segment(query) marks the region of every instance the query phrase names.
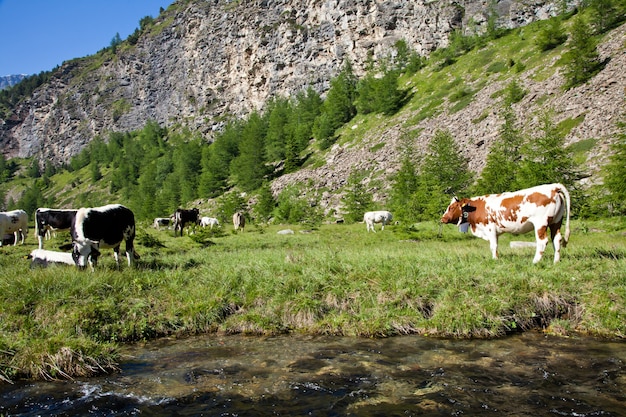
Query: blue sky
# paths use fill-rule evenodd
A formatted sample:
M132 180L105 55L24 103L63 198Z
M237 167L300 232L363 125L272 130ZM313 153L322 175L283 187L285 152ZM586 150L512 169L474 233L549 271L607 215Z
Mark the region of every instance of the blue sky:
M140 19L146 16L158 17L161 6L165 9L175 0L0 0L0 76L19 74L34 74L52 69L64 61L93 54L105 47L109 47L117 32L123 40L138 28Z

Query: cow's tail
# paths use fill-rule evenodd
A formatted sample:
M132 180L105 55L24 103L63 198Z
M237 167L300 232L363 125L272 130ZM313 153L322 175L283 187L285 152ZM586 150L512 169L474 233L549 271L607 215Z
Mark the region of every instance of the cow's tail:
M570 234L570 216L571 204L570 195L568 191L565 186L561 185L560 192L563 196L565 200L566 206L566 217L565 232L563 238L562 246L565 248L569 240Z

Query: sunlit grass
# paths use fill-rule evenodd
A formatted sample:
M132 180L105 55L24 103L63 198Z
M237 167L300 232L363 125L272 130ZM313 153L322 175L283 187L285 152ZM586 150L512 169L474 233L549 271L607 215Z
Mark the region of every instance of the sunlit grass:
M110 253L104 253L96 272L82 271L66 266L31 269L24 256L37 245L31 235L25 246L3 247L0 251L0 378L53 378L115 370L115 345L164 336L182 336L210 332L265 334L296 332L374 337L415 334L451 337L499 337L511 332L537 328L561 334L571 332L622 338L626 332L626 243L623 237L624 221L575 222L570 245L562 251L562 261L554 266L550 248L540 264L532 265L534 249L511 249L510 240L533 240L533 235L501 237L499 260L492 260L487 242L458 232L453 226L445 226L439 236L439 224L421 223L410 229L390 225L384 232L366 234L364 225L327 225L304 234L299 226L288 226L297 232L293 235L277 235L280 225L233 234L227 225L225 232L193 239L187 236L174 238L171 231L141 230L152 237L150 248L137 244L141 258L133 269L124 266L118 270ZM47 246L51 248L68 240L60 235Z

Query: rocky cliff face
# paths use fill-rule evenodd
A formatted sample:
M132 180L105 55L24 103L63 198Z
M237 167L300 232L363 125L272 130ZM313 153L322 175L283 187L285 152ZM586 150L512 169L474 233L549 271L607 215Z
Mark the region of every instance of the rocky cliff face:
M388 55L396 41L401 39L424 56L447 41L447 35L455 28L466 28L470 19L478 29L487 23L487 2L479 0L395 0L383 1L361 0L285 0L273 1L179 0L155 20L155 25L145 30L136 45L122 45L115 53L109 52L64 63L49 81L17 108L9 119L0 121L0 149L6 157L27 157L35 155L57 164L68 160L97 135L112 131L129 131L143 127L149 119L164 125L186 125L201 132L210 140L212 132L219 129L224 118L243 115L262 106L273 95L287 96L310 85L323 93L346 59L350 59L357 73L362 72L368 53L378 56ZM555 14L560 0L502 0L496 3L500 26L514 27Z

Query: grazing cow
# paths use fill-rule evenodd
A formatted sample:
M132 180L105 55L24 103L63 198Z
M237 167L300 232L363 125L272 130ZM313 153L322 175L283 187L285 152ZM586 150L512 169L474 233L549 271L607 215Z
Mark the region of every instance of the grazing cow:
M178 208L174 215L174 235L176 236L177 230L180 230L180 236L182 236L185 225L191 224L195 232L195 227L199 222L199 211L197 208L189 209L184 209ZM189 228L188 233L189 235Z
M381 230L384 230L384 226L392 221L393 215L388 211L373 211L371 212L366 212L364 215L364 221L366 224L367 232L371 231L376 232L374 226L375 223L381 223Z
M169 218L164 218L158 217L154 219L153 226L155 228L158 230L161 230L161 227L166 227L170 225L171 221L171 219Z
M35 215L35 229L39 244L39 249L43 249L44 235L49 239L50 230L57 231L70 230L73 221L76 215L77 210L73 209L58 210L46 208L37 208Z
M31 260L31 268L37 266L47 267L48 265L55 264L60 264L75 265L72 253L66 252L59 252L42 249L35 249L26 257Z
M535 256L532 263L540 262L548 242L547 232L549 228L555 252L554 257L554 263L559 261L562 236L560 230L564 216L566 216L566 223L562 246L566 246L570 233L569 223L570 213L570 196L566 188L560 184L546 184L523 190L461 199L454 198L441 219L441 223L454 223L461 227L469 227L474 235L489 241L493 259L498 259L497 247L499 235L506 232L516 234L526 233L534 229L537 242Z
M136 257L133 244L135 236L135 221L133 212L126 207L119 204L111 204L106 206L91 208L82 208L77 211L71 230L71 235L73 242L73 259L76 265L83 269L89 261L93 271L97 263L97 259L100 254L100 249L107 248L113 248L116 262L119 267L119 251L121 242L125 241L127 260L130 267Z
M213 226L219 226L219 222L217 218L206 217L202 217L200 221L200 225L203 227L211 226L210 227L212 230Z
M235 212L233 216L233 220L234 230L236 231L240 229L243 233L245 226L245 216L240 212Z
M0 246L2 246L2 241L5 235L6 234L14 233L14 237L13 246L17 245L17 242L21 235L21 243L23 246L28 229L28 214L23 210L14 210L6 212L0 212L0 236L2 236L2 240L0 240Z

